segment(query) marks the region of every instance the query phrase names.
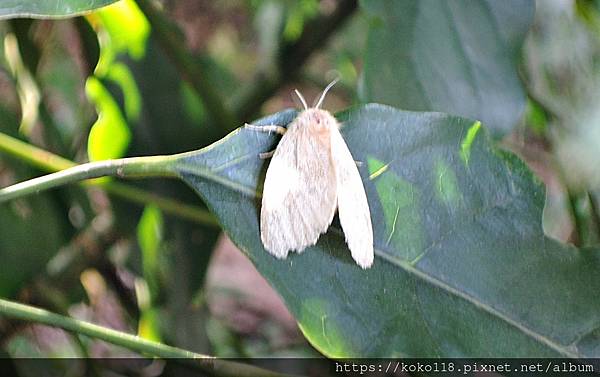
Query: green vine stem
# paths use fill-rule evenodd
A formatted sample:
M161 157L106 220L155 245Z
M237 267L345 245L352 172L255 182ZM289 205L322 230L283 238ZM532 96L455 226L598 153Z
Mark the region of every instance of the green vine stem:
M50 312L46 310L6 300L0 298L0 315L21 320L34 322L61 328L68 331L98 339L147 355L166 359L175 358L202 369L216 376L243 376L247 377L266 376L286 376L281 374L245 364L219 359L151 341L129 334Z
M109 193L143 205L152 203L167 213L196 222L203 225L218 227L219 224L211 213L199 207L183 203L177 200L166 198L156 194L124 184L112 181L106 181L94 180L86 182L95 185L101 185L103 189ZM0 150L29 164L50 172L58 171L67 169L77 166L74 162L19 140L3 133L0 133Z
M149 156L147 157L136 157L92 162L79 165L61 171L18 183L0 190L0 203L30 194L40 192L52 188L70 183L88 179L98 178L108 176L113 176L121 178L148 177L172 177L177 176L169 169L173 156Z

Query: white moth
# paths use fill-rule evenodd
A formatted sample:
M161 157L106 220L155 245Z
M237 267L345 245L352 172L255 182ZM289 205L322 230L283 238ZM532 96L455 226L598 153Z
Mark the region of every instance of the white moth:
M314 107L309 109L305 100L299 92L295 91L305 108L286 129L278 126L246 126L252 129L269 132L277 132L283 135L274 153L266 174L263 192L260 224L261 238L266 250L277 258L285 258L290 250L300 253L307 247L314 245L321 234L327 231L337 209L346 240L353 258L360 267L367 268L372 266L374 257L372 227L369 208L364 188L355 162L339 130L340 125L329 112L320 108L326 94L336 81L327 86Z

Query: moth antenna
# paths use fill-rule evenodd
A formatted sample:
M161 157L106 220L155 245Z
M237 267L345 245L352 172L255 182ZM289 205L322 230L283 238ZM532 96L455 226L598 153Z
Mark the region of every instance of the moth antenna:
M327 86L323 91L318 101L314 107L318 109L321 105L328 91L339 81L339 77L338 77L330 83Z
M308 106L306 101L300 92L296 89L294 89L294 91L299 98L302 103L303 106L305 110L308 110Z

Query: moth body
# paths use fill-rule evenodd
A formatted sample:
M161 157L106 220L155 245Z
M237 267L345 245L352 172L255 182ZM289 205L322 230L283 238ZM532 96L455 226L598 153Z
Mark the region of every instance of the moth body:
M267 170L263 192L260 223L261 239L267 251L278 258L285 258L289 251L301 252L306 248L315 244L321 234L325 233L330 225L337 209L348 246L355 261L362 268L369 268L373 262L373 243L372 228L368 204L361 178L353 158L345 143L339 130L339 123L329 112L318 108L327 90L331 87L332 83L323 93L317 105L312 108L307 108L306 101L299 95L306 107L288 127L277 147Z

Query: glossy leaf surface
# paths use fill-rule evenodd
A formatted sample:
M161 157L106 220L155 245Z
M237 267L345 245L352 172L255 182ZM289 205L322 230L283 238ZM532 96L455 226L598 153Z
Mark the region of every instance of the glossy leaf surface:
M556 356L600 356L600 301L596 299L600 288L600 255L597 249L578 250L558 243L544 236L541 226L544 190L520 160L513 155L494 149L479 123L438 113L411 113L380 105L365 105L341 114L344 136L355 159L364 162L360 166L371 209L375 238L376 258L373 268L362 271L351 259L341 232L335 225L312 247L300 254L292 254L285 260L277 260L263 249L259 235L260 192L267 163L257 155L276 146L277 136L245 129L236 131L223 140L203 150L184 155L175 166L185 180L197 190L218 217L227 232L284 299L311 343L329 357L399 356L468 356L491 357ZM254 123L287 125L297 113L290 109Z

